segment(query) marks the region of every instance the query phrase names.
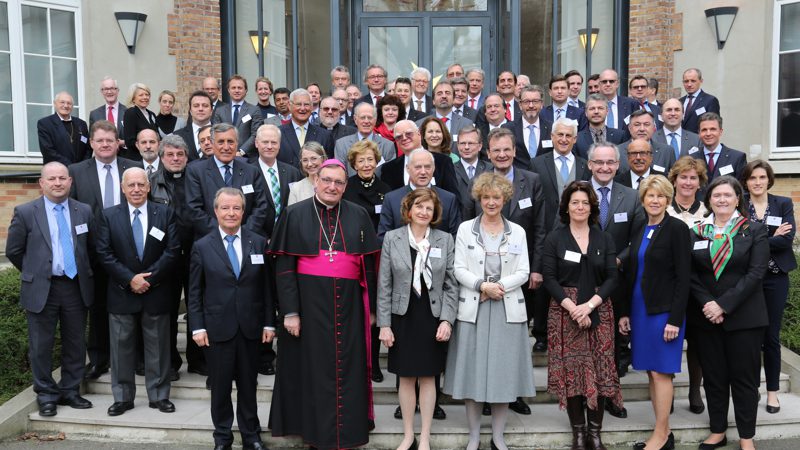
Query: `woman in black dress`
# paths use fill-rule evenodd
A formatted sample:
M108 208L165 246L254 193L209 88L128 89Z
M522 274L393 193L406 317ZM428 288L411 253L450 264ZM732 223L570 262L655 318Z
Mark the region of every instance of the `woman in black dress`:
M357 173L348 179L348 186L343 196L344 199L355 203L365 208L370 215L376 232L380 217L380 209L384 199L384 195L392 189L375 175L378 163L382 157L376 143L370 140L357 141L349 150L347 157L350 165ZM377 367L374 363L372 367ZM376 351L378 346L375 346Z
M414 411L417 401L415 387L418 380L421 423L419 449L426 450L430 449L430 433L436 396L434 377L444 370L447 345L456 316L458 284L454 275L454 242L451 234L432 228L440 221L442 212L438 196L433 189L419 188L405 195L401 204L401 216L408 225L388 232L385 236L382 249L379 274L377 323L380 328L380 339L389 350L389 371L399 376L399 396L405 436L398 449L417 449L417 442L414 436Z
M128 108L123 115L123 129L126 148L120 155L126 158L138 161L143 160L135 145L139 132L144 129L151 129L158 134L158 127L156 123L156 114L148 109L151 98L151 91L149 87L142 83L134 83L129 87Z
M186 124L185 120L174 115L173 110L176 99L175 93L168 90L164 90L159 94L158 101L160 110L159 113L156 117L156 123L162 139L176 130L183 128Z

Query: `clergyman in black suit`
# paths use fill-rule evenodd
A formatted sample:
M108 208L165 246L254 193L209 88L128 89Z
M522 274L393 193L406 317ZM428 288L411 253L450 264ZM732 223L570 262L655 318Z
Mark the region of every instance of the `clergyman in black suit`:
M116 127L110 122L101 119L93 124L90 131L90 144L94 153L93 158L72 164L68 168L73 181L70 192L70 197L91 206L94 220L98 221L104 208L112 207L120 203L123 197L120 188L122 173L130 167L141 167L141 163L125 159L117 156L119 141ZM95 300L89 311L90 321L87 348L90 366L86 373L86 378L95 379L109 370L109 340L108 315L106 307L107 275L101 265L95 261L93 265L95 288Z
M112 391L114 402L108 409L108 415L117 416L133 408L136 390L135 371L137 362L136 339L139 326L143 337L145 384L150 407L165 413L175 412L175 407L169 399L171 358L170 349L170 311L172 307L172 284L176 282L174 272L180 248L175 214L164 205L147 201L150 185L147 175L142 168L130 168L123 174L121 188L126 200L118 205L104 210L97 228L97 256L109 276L108 291L108 304L111 347Z
M37 124L37 128L40 151L42 155L44 164L53 161L58 161L65 165L71 164L91 157L91 148L89 144L89 132L86 123L81 119L71 115L73 108L73 98L68 92L60 92L55 97L53 104L56 112L39 120Z
M300 171L300 155L303 144L308 141L315 141L322 145L328 155L332 155L334 150L334 143L328 131L317 125L310 123L309 119L313 108L310 94L304 89L296 89L290 95L290 101L291 121L281 126L281 151L278 156L279 160L292 165Z
M21 273L20 303L27 313L29 344L28 353L40 416L54 416L57 412L57 404L83 409L92 407L91 402L79 396L79 388L84 375L85 353L85 342L84 338L87 310L94 300L93 274L90 263L91 243L90 232L94 232L91 206L68 198L72 181L66 166L55 161L43 166L39 183L44 195L34 200L15 207L6 242L6 256ZM61 334L61 379L56 383L51 374L53 365L52 356L57 324Z
M271 342L275 334L274 328L273 299L269 293L267 272L265 263L266 239L242 226L245 207L245 196L239 189L224 187L217 192L214 199L215 226L209 233L194 244L191 258L188 323L193 335L193 340L206 351L211 384L211 415L215 429L213 435L216 449L229 450L233 441L232 427L234 414L231 398L232 382L237 384L237 422L245 449L265 449L259 434L261 429L257 413L257 364L260 342Z

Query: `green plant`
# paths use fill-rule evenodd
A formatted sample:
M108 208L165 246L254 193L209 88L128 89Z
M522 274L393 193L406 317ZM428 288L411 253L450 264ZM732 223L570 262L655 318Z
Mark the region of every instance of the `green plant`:
M795 270L790 273L790 278L789 293L785 310L781 332L781 339L783 344L796 353L800 353L800 270ZM797 256L800 260L800 255Z
M0 368L0 405L31 384L31 374L27 356L28 344L27 323L24 310L19 306L19 297L20 285L19 272L15 269L12 268L0 271Z

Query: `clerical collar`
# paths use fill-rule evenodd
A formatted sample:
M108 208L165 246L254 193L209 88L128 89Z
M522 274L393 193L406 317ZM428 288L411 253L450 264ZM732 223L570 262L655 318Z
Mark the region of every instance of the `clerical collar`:
M184 171L186 169L176 172L171 172L167 170L166 171L166 166L164 169L165 177L169 179L178 179L183 177Z
M315 193L314 197L314 201L315 205L321 209L324 208L328 210L333 210L337 208L339 204L340 203L338 203L334 205L328 205L320 200Z

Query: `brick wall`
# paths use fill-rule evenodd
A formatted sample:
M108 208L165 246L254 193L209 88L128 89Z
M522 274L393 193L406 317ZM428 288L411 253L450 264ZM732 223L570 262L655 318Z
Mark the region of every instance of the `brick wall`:
M201 88L202 80L208 76L220 78L222 70L221 59L220 9L218 0L174 0L174 14L168 14L168 36L169 54L176 56L177 93L176 112L180 115L188 113L188 98L191 92Z
M681 50L682 42L682 15L675 12L675 0L630 0L629 57L629 78L635 75L642 75L648 78L657 78L659 82L658 101L662 102L674 95L671 84L674 67L673 51Z
M9 225L13 216L13 210L15 206L29 201L41 195L41 192L37 181L38 177L34 177L29 179L14 179L0 180L0 253L4 254Z

